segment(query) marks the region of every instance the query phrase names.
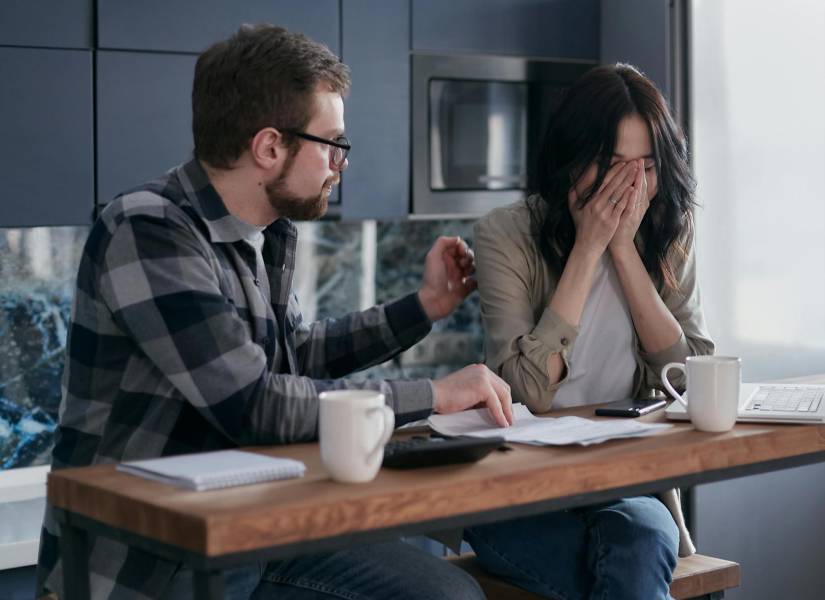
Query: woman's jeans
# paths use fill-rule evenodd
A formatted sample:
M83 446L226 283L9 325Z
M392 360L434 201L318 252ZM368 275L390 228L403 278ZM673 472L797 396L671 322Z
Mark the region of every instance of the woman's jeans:
M357 547L327 554L301 557L293 560L257 564L227 571L224 575L225 598L233 600L299 600L322 599L375 600L484 600L484 595L475 580L463 571L444 560L401 541ZM193 596L192 570L181 569L174 577L163 598L170 600L190 600Z
M606 504L545 514L469 528L464 537L471 545L483 567L492 574L517 586L546 597L561 600L595 599L600 600L669 600L669 586L678 556L678 529L668 509L656 498L645 496L624 499Z

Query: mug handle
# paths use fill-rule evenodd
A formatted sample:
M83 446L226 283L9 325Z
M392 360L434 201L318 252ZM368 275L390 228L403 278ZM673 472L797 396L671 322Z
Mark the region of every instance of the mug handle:
M661 378L663 385L672 397L680 403L687 409L687 400L685 399L686 393L684 396L679 394L670 383L667 377L668 372L672 369L677 369L686 375L686 369L684 363L673 362L664 366L661 372Z
M382 450L392 435L394 430L394 412L387 405L377 407L373 407L366 412L369 417L374 414L379 413L383 416L381 423L381 433L378 441L374 447L368 453L366 459L367 464L373 463L378 457L379 452Z

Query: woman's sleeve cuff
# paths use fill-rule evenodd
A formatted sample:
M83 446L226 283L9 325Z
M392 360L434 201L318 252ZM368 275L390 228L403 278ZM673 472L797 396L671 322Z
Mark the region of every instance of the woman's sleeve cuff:
M648 353L640 351L641 358L657 372L668 363L675 362L683 362L691 353L686 337L682 331L678 340L671 346L658 352Z
M567 379L570 369L568 357L574 343L579 333L578 329L570 324L548 306L530 334L519 341L520 350L525 356L543 376L543 387L545 391L552 391L556 389ZM547 365L549 356L554 353L558 353L564 364L564 370L559 381L551 383Z
M570 324L560 316L552 308L547 307L533 330L532 334L542 343L548 347L550 353L566 351L572 347L579 333L578 329Z

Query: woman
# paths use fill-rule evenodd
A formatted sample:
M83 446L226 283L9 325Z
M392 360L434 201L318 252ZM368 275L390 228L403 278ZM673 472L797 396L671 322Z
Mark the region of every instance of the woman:
M487 365L511 385L512 396L537 414L564 407L613 401L642 394L660 385L659 372L666 363L713 352L700 307L693 250L693 186L684 137L655 86L632 66L622 64L593 68L571 87L552 117L539 155L534 194L525 200L493 211L475 225L477 274L486 339ZM668 586L678 556L695 552L683 522L676 489L655 497L626 498L612 503L468 529L465 534L485 568L517 585L551 598L669 599Z

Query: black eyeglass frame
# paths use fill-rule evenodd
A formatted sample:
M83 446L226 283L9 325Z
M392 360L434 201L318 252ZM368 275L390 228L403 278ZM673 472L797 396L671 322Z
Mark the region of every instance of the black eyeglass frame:
M330 159L335 167L341 167L346 159L351 148L348 137L342 135L337 137L335 140L326 139L303 132L291 130L284 130L284 132L306 140L317 142L343 150L343 155L339 161L333 160L334 152L330 153Z

